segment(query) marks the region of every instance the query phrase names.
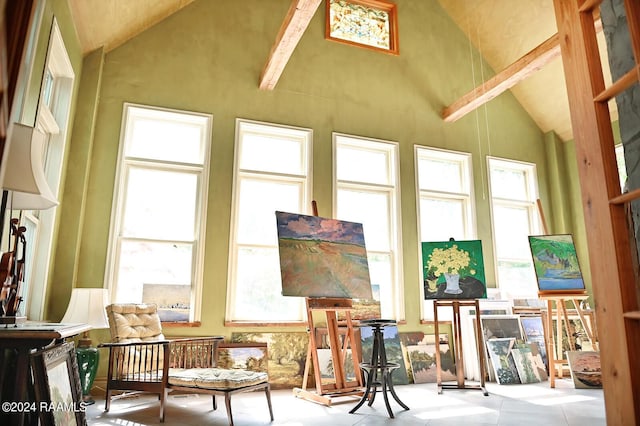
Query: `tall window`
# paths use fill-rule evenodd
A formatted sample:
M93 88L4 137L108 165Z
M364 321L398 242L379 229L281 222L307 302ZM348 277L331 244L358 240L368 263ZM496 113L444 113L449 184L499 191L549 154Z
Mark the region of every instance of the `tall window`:
M75 75L70 61L56 20L54 19L50 36L49 45L37 112L36 127L46 135L46 142L42 163L48 185L53 195L59 198L59 192L63 160L68 132L68 121ZM23 212L22 223L27 229L25 237L28 242L25 264L24 286L22 293L25 300L20 310L32 320L39 320L43 319L47 285L50 267L57 208L53 207L47 210Z
M491 204L495 251L498 275L497 280L503 296L513 298L537 298L537 287L528 240L528 235L537 235L541 233L539 218L536 203L538 196L535 164L492 158L488 158L488 162L491 196Z
M268 124L238 119L236 125L234 180L227 303L227 320L249 322L277 322L300 321L304 319L304 306L302 298L282 296L275 211L281 211L293 213L308 214L311 206L311 154L312 130Z
M624 192L627 181L627 174L625 158L624 153L624 148L621 143L616 145L615 150L616 158L618 169L619 178L621 189Z
M202 280L208 172L212 119L210 115L125 104L112 218L109 260L110 272L108 280L112 287L112 301L117 302L136 302L157 303L162 321L198 321L200 317L200 299Z
M462 153L415 146L415 157L417 176L419 230L419 242L428 241L447 241L451 238L458 240L476 239L475 214L473 201L472 184L471 155L467 153ZM422 307L422 319L427 320L433 320L433 302L424 300ZM419 276L423 277L421 265L421 272Z
M374 292L374 297L381 302L381 315L386 318L394 318L399 320L404 318L403 302L401 243L399 185L398 147L397 143L362 138L333 133L335 160L334 176L335 182L335 218L363 224L365 239L368 255L371 282Z

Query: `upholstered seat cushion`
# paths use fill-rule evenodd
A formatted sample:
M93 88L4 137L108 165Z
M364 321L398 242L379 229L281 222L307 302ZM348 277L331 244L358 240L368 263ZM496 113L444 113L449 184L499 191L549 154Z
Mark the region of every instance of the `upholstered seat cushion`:
M209 368L192 368L188 369L174 368L170 368L168 380L169 384L177 386L181 386L194 387L206 389L219 389L223 390L230 389L234 389L263 383L268 381L268 374L264 372L256 372L247 370L231 369Z

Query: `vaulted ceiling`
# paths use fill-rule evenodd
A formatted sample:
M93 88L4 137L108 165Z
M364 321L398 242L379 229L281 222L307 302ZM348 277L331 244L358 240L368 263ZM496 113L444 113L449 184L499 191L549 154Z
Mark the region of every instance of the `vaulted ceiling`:
M534 51L557 32L552 0L437 0L496 72L507 71L519 62L526 65L530 63L527 53ZM107 51L114 49L148 28L193 2L193 0L68 0L83 51L87 53L101 46ZM558 50L554 54L547 53L547 59L536 64L540 69L530 69L525 73L518 74L510 90L533 119L544 132L554 131L564 140L573 139L562 63ZM606 54L602 32L600 32L601 57L606 64ZM482 87L489 82L489 76L480 76L475 77ZM312 12L319 0L308 6ZM472 98L485 89L480 86ZM321 7L314 13L325 13ZM611 118L616 119L615 107ZM606 74L609 67L604 66ZM266 62L268 58L260 59Z

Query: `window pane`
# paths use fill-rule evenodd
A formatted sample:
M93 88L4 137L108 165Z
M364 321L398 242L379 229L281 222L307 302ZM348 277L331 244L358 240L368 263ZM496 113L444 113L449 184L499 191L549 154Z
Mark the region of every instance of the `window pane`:
M535 278L535 273L532 262L524 261L516 261L498 260L498 279L501 284L500 287L503 292L503 296L511 298L524 298L535 297L537 290L537 284Z
M195 214L198 185L197 175L169 171L130 167L128 177L128 184L124 209L123 236L155 239L194 240Z
M422 241L446 241L452 237L457 240L466 240L465 225L466 221L465 214L465 202L462 200L451 200L422 198L420 201L420 217Z
M389 194L385 192L361 191L354 190L338 189L337 214L340 219L353 222L362 223L365 237L366 246L368 250L381 251L390 251L390 203Z
M275 181L260 180L245 178L240 181L239 194L239 209L237 223L238 232L237 243L242 244L277 245L277 232L275 216L275 211L295 212L299 211L300 207L303 188L303 184L299 182Z
M418 161L419 175L419 188L437 191L460 193L466 190L462 178L461 162L455 161L449 161L441 159L421 158Z
M368 260L371 284L374 298L379 301L389 301L394 300L392 264L390 255L386 254L373 254L369 253ZM392 304L388 303L381 303L381 314L383 318L389 318L393 317L393 313Z
M234 299L235 303L236 320L253 320L257 318L267 321L289 320L293 317L295 318L301 315L302 298L282 296L282 289L279 262L278 248L261 249L255 248L240 248L237 255L237 274ZM275 228L275 219L273 227Z
M266 135L255 133L244 132L241 143L240 164L241 169L297 175L304 174L306 166L305 162L304 141L299 139Z
M192 279L192 268L193 248L192 244L183 244L152 242L144 242L123 240L120 245L119 262L117 266L117 273L118 283L115 302L124 303L128 302L135 303L143 301L143 292L147 297L146 302L151 302L154 297L149 296L149 288L145 289L145 285L156 289L154 293L156 297L162 297L162 291L157 291L158 285L183 285L189 287L189 292Z
M337 147L337 179L345 181L370 183L386 185L390 185L394 183L390 174L390 165L389 152L381 150L371 150L346 146L342 145Z
M529 198L527 181L525 171L519 170L495 167L491 169L491 185L492 197L499 198L503 198L517 200L528 200Z
M499 258L522 259L530 259L531 255L528 243L528 235L530 235L530 231L529 213L527 208L507 207L498 205L494 205L494 221L497 256Z
M166 113L155 111L155 117L145 118L138 117L131 125L131 134L125 149L125 156L158 160L199 164L203 163L204 156L202 128L202 124L189 122L165 121L167 116L178 120L182 114Z

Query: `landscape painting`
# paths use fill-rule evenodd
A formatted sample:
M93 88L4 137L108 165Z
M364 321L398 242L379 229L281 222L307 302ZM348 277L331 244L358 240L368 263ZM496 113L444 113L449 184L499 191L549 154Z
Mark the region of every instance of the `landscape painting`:
M599 352L591 351L567 351L567 357L571 374L575 388L602 388L602 376Z
M278 239L283 296L348 298L357 299L373 299L365 242L362 224L332 219L281 212L276 212Z
M450 240L437 242L422 242L423 282L425 299L471 299L486 298L486 286L481 240L459 241Z
M546 367L548 363L547 358L545 334L542 317L539 315L533 315L531 316L520 316L520 320L524 334L527 343L536 343L543 362Z
M272 389L282 389L298 387L302 386L309 339L307 332L256 333L250 332L232 332L231 337L231 343L244 343L255 342L266 343L268 346L268 367L269 379Z
M551 293L556 292L569 293L574 292L581 293L585 291L585 285L582 277L575 247L571 234L562 234L560 235L534 236L528 237L540 293Z
M399 368L393 370L392 375L393 384L407 384L409 383L406 365L404 359L397 326L388 326L382 328L386 357L388 362L398 364ZM374 338L373 333L373 328L369 326L360 326L361 348L362 360L369 363L372 357L373 342Z
M542 381L542 378L536 365L536 361L530 346L527 343L522 345L517 345L511 352L519 377L521 383L525 384L530 383L537 383Z
M512 354L512 350L515 346L515 338L496 338L486 342L489 353L490 360L495 374L496 380L499 384L521 384L516 365Z

